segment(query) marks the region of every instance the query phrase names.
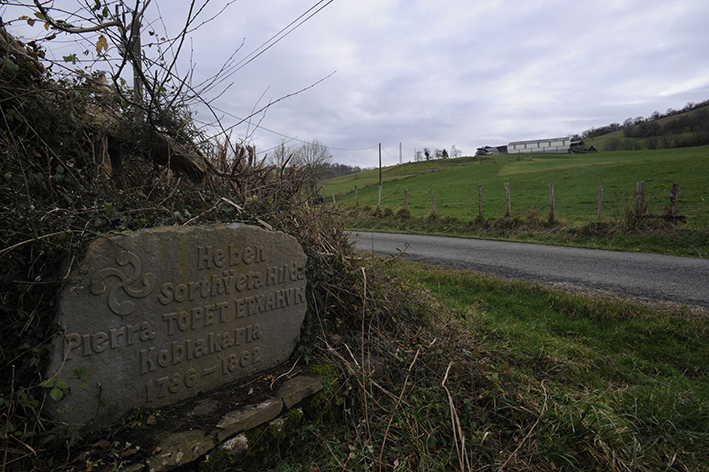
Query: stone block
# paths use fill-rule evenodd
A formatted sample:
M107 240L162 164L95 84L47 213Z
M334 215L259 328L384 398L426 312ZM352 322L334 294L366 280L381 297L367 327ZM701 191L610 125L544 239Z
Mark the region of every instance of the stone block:
M246 431L269 421L277 417L283 409L283 401L279 399L277 400L269 400L258 405L249 407L243 410L239 410L231 412L224 416L221 421L217 424L216 438L219 443L241 432Z
M289 409L305 398L311 396L323 389L322 379L318 378L305 376L298 376L288 381L279 389L278 394L282 399L286 408Z
M146 465L149 472L166 472L194 461L215 447L216 442L203 431L199 430L192 430L175 433L168 433L158 440L161 451L157 454L146 459Z

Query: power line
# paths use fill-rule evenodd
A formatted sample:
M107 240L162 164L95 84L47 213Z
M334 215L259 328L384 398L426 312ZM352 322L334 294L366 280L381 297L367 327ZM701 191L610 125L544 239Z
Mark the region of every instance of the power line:
M217 80L213 82L200 92L203 93L210 90L220 84L264 53L302 25L334 1L335 0L320 0L313 6L274 35L245 57L236 63L224 69L224 75ZM312 13L301 21L300 20L316 8L318 9ZM318 8L318 6L325 2L325 4Z

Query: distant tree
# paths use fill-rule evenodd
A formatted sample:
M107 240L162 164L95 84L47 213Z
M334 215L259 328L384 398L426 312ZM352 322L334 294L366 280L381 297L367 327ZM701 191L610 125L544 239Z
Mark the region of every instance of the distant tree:
M457 158L462 156L462 152L458 149L457 149L455 145L453 145L451 146L450 157L453 158Z
M416 151L414 156L414 160L418 162L423 160L424 158L422 151Z
M638 127L632 126L628 126L623 129L623 133L625 137L639 137L640 135L640 131Z
M442 150L437 148L434 151L434 158L437 159L441 159L442 157Z
M430 160L432 156L429 148L424 148L423 152L426 160Z
M623 144L621 139L616 137L614 137L605 142L603 149L605 151L614 151L621 150Z
M305 169L308 174L308 183L311 195L315 195L317 192L318 183L324 170L329 162L332 158L327 146L317 140L303 143L294 149L292 160L294 166Z
M362 172L361 168L357 166L351 166L344 164L335 163L329 164L329 163L324 166L320 176L321 180L333 178L350 174Z
M441 157L444 159L448 159L449 157L449 155L445 148L443 149L441 153Z
M622 147L623 150L630 151L639 150L642 148L641 147L640 143L634 140L630 139L625 139L627 140L623 140Z

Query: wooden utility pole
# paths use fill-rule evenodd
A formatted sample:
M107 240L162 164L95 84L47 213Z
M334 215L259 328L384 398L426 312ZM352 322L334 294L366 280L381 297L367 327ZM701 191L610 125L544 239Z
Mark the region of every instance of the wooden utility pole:
M408 212L408 189L404 189L404 210Z
M354 186L355 192L355 198L356 202L355 206L358 206L359 204L358 193L358 189L356 185Z
M382 194L382 171L381 150L381 143L379 143L379 189L378 204L378 208L379 208L381 204Z
M432 202L432 214L435 215L437 214L435 199L434 193L432 189L429 189L430 194Z
M555 221L555 201L554 188L554 184L549 184L550 206L550 215L549 222L553 224Z

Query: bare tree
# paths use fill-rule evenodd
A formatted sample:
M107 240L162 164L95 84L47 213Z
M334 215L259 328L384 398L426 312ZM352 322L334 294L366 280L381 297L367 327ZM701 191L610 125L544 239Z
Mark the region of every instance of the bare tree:
M189 35L221 15L237 0L221 0L220 8L211 16L207 16L207 7L213 0L191 0L178 3L187 12L177 34L168 31L161 18L146 18L147 13L159 15L159 0L77 0L78 11L61 10L67 3L42 0L32 0L32 2L17 2L17 6L26 10L28 14L9 21L43 25L48 34L32 42L40 47L62 34L68 34L78 41L89 55L94 51L94 60L109 68L112 87L123 103L139 111L148 126L156 133L153 137L155 150L166 155L165 163L172 167L176 161L175 154L184 157L183 165L196 178L201 178L204 168L198 150L211 144L194 142L207 139L199 130L192 118L195 107L203 105L211 115L211 122L201 123L201 130L205 127L218 130L222 136L227 136L230 130L261 114L276 103L317 85L326 77L290 94L256 107L243 118L238 118L236 123L226 127L221 122L221 114L210 105L231 86L226 80L332 2L308 10L298 22L293 22L245 58L237 61L236 56L241 48L241 43L225 56L224 63L216 74L199 83L193 83L194 69L191 65L185 70L178 70L179 58L189 52ZM127 87L123 75L132 70L134 80L132 90ZM75 64L80 60L75 53L64 57L64 61ZM141 35L148 40L149 49L141 50ZM227 140L234 155L240 155L231 140ZM179 2L163 0L163 9L168 2L171 9ZM175 153L175 143L188 147ZM164 31L157 31L156 24L164 26ZM121 57L109 57L117 50Z
M332 158L332 156L327 146L317 140L303 143L294 150L292 156L293 165L305 169L309 176L308 182L311 195L316 195L318 188L318 183L322 172Z
M453 145L451 146L450 157L453 158L457 158L462 156L462 152L458 149L457 149L455 145Z

